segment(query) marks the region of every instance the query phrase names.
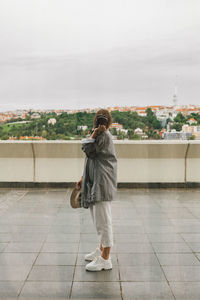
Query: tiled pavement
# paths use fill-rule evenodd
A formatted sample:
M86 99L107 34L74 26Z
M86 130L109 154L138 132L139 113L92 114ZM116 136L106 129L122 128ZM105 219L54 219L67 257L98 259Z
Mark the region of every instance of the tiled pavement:
M200 189L119 189L116 200L112 202L114 245L111 254L114 269L100 272L90 272L85 270L84 254L93 250L98 244L97 236L88 209L72 209L69 204L69 195L71 190L55 189L0 189L0 299L69 299L94 299L169 300L173 299L182 300L200 300Z

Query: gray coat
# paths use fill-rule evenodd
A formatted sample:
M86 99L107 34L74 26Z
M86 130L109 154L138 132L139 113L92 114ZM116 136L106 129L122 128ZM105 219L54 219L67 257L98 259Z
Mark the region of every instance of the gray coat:
M116 194L117 186L117 162L112 135L108 129L102 132L94 138L86 138L81 140L82 145L82 149L86 155L84 165L83 176L81 188L81 207L87 208L91 205L98 201L110 201L114 200Z

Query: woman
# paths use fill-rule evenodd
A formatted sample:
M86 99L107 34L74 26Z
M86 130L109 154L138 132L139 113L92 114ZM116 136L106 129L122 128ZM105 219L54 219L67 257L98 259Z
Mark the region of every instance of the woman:
M95 271L99 271L103 269L112 269L112 264L110 255L110 251L113 244L112 220L111 209L111 201L114 200L117 188L117 161L112 136L109 130L109 128L112 123L112 117L108 110L104 109L101 109L96 112L93 123L93 130L91 136L82 140L82 149L86 155L82 179L77 183L81 188L81 203L82 207L90 209L92 219L97 231L97 233L100 237L100 247L98 247L92 252L85 256L85 260L92 261L86 265L86 270Z

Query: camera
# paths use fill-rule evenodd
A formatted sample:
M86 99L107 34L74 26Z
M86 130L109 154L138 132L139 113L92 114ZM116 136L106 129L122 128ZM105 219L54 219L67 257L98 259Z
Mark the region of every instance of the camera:
M107 126L108 122L108 118L107 117L103 115L99 115L98 117L97 115L96 125L95 123L95 128L98 128L100 126L98 125L103 125Z

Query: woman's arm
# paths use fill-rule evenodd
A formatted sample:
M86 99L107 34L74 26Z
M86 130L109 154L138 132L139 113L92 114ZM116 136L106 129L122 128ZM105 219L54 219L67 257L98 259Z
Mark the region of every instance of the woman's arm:
M96 154L100 152L106 145L106 143L108 139L107 135L102 133L106 130L106 127L104 125L100 125L97 129L96 127L90 137L82 140L82 149L86 154L88 157L93 158L97 155Z

